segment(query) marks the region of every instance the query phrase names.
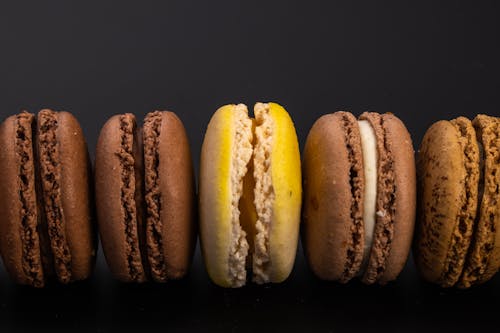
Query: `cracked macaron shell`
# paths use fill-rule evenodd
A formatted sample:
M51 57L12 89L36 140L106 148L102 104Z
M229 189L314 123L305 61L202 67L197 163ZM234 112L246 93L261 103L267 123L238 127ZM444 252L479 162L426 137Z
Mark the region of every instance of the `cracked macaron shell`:
M87 279L92 272L95 262L97 242L93 206L93 199L91 173L91 167L87 147L82 130L76 118L70 113L62 111L55 113L58 124L56 134L59 160L55 161L60 165L60 176L61 198L65 236L70 258L69 265L70 276L68 281Z
M361 264L364 245L364 231L362 221L364 189L362 155L359 131L356 118L348 112L336 112L332 114L323 115L315 122L308 135L303 154L303 176L304 188L303 221L302 229L305 254L311 269L320 278L326 280L335 280L345 283L355 276Z

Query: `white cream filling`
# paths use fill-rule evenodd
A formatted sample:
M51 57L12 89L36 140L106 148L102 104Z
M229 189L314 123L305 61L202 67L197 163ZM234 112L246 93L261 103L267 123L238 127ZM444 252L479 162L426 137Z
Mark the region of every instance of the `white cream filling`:
M363 217L364 225L365 238L363 258L363 262L359 273L362 275L367 265L369 260L375 226L376 216L377 181L377 152L375 132L369 122L365 120L359 120L358 122L360 133L363 158L364 176L365 180L364 201Z

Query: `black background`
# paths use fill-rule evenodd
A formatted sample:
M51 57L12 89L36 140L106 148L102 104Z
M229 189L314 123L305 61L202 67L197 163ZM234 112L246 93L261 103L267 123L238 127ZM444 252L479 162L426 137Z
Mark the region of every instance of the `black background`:
M176 112L184 122L189 135L196 169L204 131L213 112L222 104L242 102L251 106L258 101L275 101L285 106L294 119L301 147L312 124L320 115L342 109L359 114L366 110L395 113L405 122L417 147L425 131L434 121L464 115L471 117L478 113L500 114L499 85L499 6L496 1L408 3L316 1L184 1L97 1L93 4L89 1L0 1L0 115L2 119L23 109L35 112L44 107L70 111L81 121L92 156L100 127L114 113L133 112L140 118L153 109L167 109ZM487 284L468 291L444 290L428 285L418 278L411 259L398 280L386 287L364 286L357 282L346 285L321 282L312 276L299 249L295 268L289 279L281 285L250 286L237 290L227 290L216 287L209 281L198 250L190 274L185 280L166 284L124 285L113 281L100 252L95 275L89 281L69 286L52 285L43 290L15 286L0 268L0 331L92 331L96 332L157 330L202 331L389 331L427 331L431 332L492 330L500 321L500 280L497 276Z

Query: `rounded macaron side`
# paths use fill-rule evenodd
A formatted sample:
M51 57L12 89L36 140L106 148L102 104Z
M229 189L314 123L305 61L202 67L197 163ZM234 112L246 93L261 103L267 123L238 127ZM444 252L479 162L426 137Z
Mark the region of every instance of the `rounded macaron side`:
M142 155L139 149L139 139L135 117L131 114L125 114L112 116L102 128L97 142L95 168L95 194L100 238L104 254L112 275L118 280L126 282L144 282L147 277L143 264L141 247L145 249L144 235L140 235L143 229L138 226L143 225L142 198Z
M472 123L476 131L480 148L480 155L482 158L480 166L481 168L479 182L478 186L479 190L476 233L475 238L468 255L466 268L461 277L460 286L466 288L472 285L484 283L489 280L496 274L500 267L500 222L500 118L480 114L476 116Z
M93 194L91 164L83 132L77 120L71 113L63 111L59 112L48 110L43 110L38 113L38 140L46 119L53 118L58 126L53 134L56 144L48 147L56 147L56 153L52 153L55 159L53 164L61 167L55 172L42 172L41 178L50 179L59 173L60 183L56 185L46 181L42 181L44 193L49 197L51 189L60 187L60 193L55 196L59 201L45 200L45 212L54 211L54 206L61 206L61 216L53 221L61 226L60 238L52 237L51 225L49 224L49 236L52 240L53 253L61 253L67 258L61 258L60 262L66 261L66 273L64 277L63 272L57 273L57 264L60 260L55 260L56 272L59 280L67 282L77 280L84 280L90 276L95 265L97 246L96 224L93 205L94 201ZM66 245L58 249L63 240ZM48 165L48 163L41 163L41 165ZM51 209L49 203L53 205Z
M230 104L220 108L213 114L207 127L201 151L200 168L199 192L200 236L202 253L207 271L213 282L222 287L240 287L246 282L246 258L249 248L245 232L239 222L240 212L238 208L239 202L244 190L243 181L252 152L251 147L252 136L251 131L252 124L249 118L246 106ZM236 140L238 126L241 130L242 140ZM243 154L237 156L238 151Z

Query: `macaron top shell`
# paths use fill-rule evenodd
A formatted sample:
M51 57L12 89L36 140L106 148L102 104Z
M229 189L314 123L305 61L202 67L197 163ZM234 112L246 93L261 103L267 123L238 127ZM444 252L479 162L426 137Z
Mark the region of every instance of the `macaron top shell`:
M238 171L233 163L235 158L236 132L237 122L247 118L247 129L251 129L251 123L246 106L230 104L219 108L214 114L209 122L203 143L201 154L199 199L200 203L200 233L204 260L210 278L218 285L225 287L232 287L244 285L246 279L245 258L248 250L248 242L238 239L246 236L238 226L233 225L238 223L239 215L232 216L239 213L233 209L239 199L236 188L242 181L242 175L237 175ZM234 250L238 247L243 248L243 253ZM250 155L243 159L250 160ZM240 171L246 173L246 169Z
M309 264L314 273L321 279L338 281L343 283L347 282L356 275L361 266L364 247L363 209L364 197L364 173L359 129L356 118L348 112L336 112L321 117L315 122L308 135L303 153L303 170L304 192L303 217L304 247Z
M468 119L461 117L453 121L440 121L430 126L423 139L418 156L419 190L420 201L419 214L419 223L415 245L416 254L415 259L420 272L426 280L437 283L444 287L454 286L459 279L463 269L466 255L470 244L477 207L479 168L479 152L474 130L471 123Z
M412 141L410 135L401 120L390 113L382 114L368 112L361 115L359 119L369 121L374 130L377 141L378 170L376 212L376 220L372 248L369 260L362 279L366 284L377 282L384 284L397 278L406 263L412 240L415 220L416 202L416 172Z
M272 122L272 146L270 154L270 165L273 196L271 221L269 231L269 256L270 262L268 276L264 271L263 282L281 282L288 277L293 267L298 241L302 194L301 173L300 156L297 137L293 123L289 115L284 108L275 103L257 103L254 108L256 119L256 140L259 140L257 129L267 112ZM260 182L257 178L258 172L254 171L257 183ZM256 203L259 195L256 191L255 196ZM254 159L254 168L257 169L257 163Z
M38 113L38 131L39 153L43 193L47 218L49 236L54 257L54 265L57 277L62 282L69 282L73 280L83 280L91 274L95 260L96 248L95 226L91 188L91 168L86 145L81 127L75 117L67 112L56 112L49 110L43 110ZM55 127L52 131L48 130L47 142L53 142L49 146L51 153L47 155L47 159L43 159L41 139L42 139L42 127ZM51 217L55 217L54 224L50 224ZM57 194L51 191L56 188ZM50 165L55 168L46 168ZM50 164L48 159L52 159Z

